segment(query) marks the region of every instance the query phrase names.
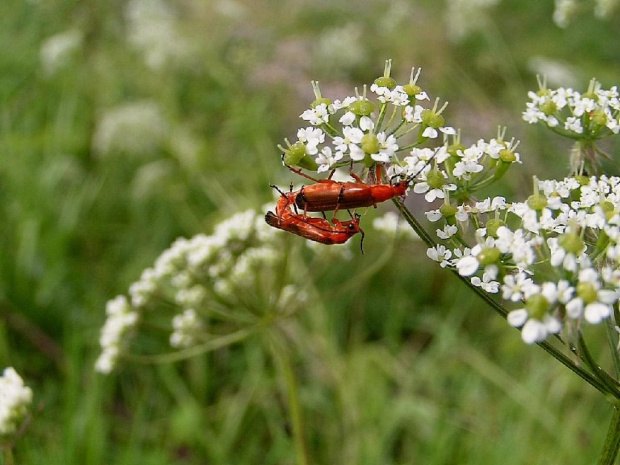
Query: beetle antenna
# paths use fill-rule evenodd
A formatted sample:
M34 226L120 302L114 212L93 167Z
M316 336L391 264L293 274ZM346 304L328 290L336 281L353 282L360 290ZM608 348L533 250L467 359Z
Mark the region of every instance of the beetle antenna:
M365 235L364 230L360 228L359 230L361 234L360 249L363 256L364 254L363 243Z

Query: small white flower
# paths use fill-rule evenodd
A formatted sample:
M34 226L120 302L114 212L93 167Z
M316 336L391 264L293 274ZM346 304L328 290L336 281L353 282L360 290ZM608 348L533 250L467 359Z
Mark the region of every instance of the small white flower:
M15 433L21 425L26 417L29 407L32 402L33 393L29 387L25 386L23 380L12 366L4 369L2 376L0 376L0 437L5 437Z
M446 224L443 229L437 229L436 232L437 236L441 239L446 240L457 234L458 230L458 226Z
M443 245L439 245L427 249L427 256L431 259L438 262L442 268L446 267L446 266L450 265L450 260L452 256L452 252Z

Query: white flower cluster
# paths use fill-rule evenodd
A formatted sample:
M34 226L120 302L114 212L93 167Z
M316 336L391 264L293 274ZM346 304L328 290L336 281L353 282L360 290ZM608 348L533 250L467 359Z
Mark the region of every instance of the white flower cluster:
M99 372L106 374L111 372L123 351L126 347L134 329L138 323L140 314L130 305L125 296L120 295L106 303L106 313L107 319L101 331L100 340L99 340L102 351L95 364L95 369Z
M175 18L172 6L165 0L131 0L127 3L126 12L128 41L135 49L142 53L145 63L152 69L158 71L186 56L191 48L189 42L181 35L179 26Z
M39 54L41 63L44 71L48 76L52 76L59 70L67 66L70 62L72 57L79 49L82 45L83 41L83 35L81 31L76 29L71 29L52 36L46 39L41 45Z
M168 340L173 348L185 348L205 341L209 319L226 318L233 308L235 313L241 308L254 309L257 294L279 290L282 295L290 293L290 286L268 287L270 279L276 280L281 271L282 245L278 231L265 223L264 214L249 210L234 215L216 226L212 235L200 234L189 239L179 238L156 259L154 266L144 270L139 280L129 287L129 299L121 295L107 303L107 320L103 327L100 340L102 351L95 368L102 373L111 372L135 335L138 323L146 318L148 312L149 321L165 318L165 323L171 328ZM303 298L299 297L294 305L303 305ZM166 317L169 310L174 314L170 317Z
M409 85L382 86L376 83L369 88L375 97L374 101L366 97L366 90L363 96L350 96L332 102L326 99L319 98L312 107L304 111L300 116L311 125L297 131L298 143L305 147L305 154L314 158L318 167L317 172L324 172L336 167L365 160L383 164L398 163L397 153L415 145L407 142L414 130L419 129L419 141L438 138L440 134L455 134L454 128L443 125L443 118L439 116L443 109L425 108L419 103L429 99L428 95L415 84L420 74L420 69L411 79ZM317 96L321 95L314 83Z
M513 326L522 327L522 337L527 343L540 342L550 334L560 332L564 326L578 327L583 319L590 324L597 324L611 315L612 309L620 294L620 177L569 178L559 181L538 181L538 192L526 201L507 204L503 198L488 199L471 207L461 209L468 214L456 218L457 232L462 232L469 220L480 226L484 224L482 213L487 214L488 222L476 230L478 244L470 249L458 247L451 249L442 244L428 250L428 256L444 266L454 266L462 276L472 276L472 283L491 293L502 291L502 297L509 302L522 302L524 306L509 313L508 320Z
M93 149L97 154L104 156L117 153L125 155L140 156L151 156L161 146L168 134L168 124L158 104L150 100L142 100L113 107L103 112L96 125L95 133L93 137Z
M27 415L28 409L32 401L33 394L31 389L23 384L23 380L13 368L9 367L4 370L2 377L0 375L0 437L5 437L15 433L22 423Z
M200 337L204 330L204 326L202 321L194 309L190 308L175 316L172 321L173 332L170 337L170 345L174 348L183 348L190 347L195 344Z
M413 191L417 194L424 194L426 202L433 202L437 199L445 199L450 192L459 190L472 192L500 177L511 164L520 162L520 156L515 150L519 143L512 140L507 142L500 138L494 138L487 142L481 139L469 147L465 147L458 143L443 146L433 150L429 148L413 148L401 164L392 164L388 170L389 177L403 176L409 179L417 175ZM438 211L426 213L431 219L435 216L441 217Z
M553 19L557 26L563 28L569 27L570 22L580 13L582 6L586 6L584 0L555 0L555 9L553 15ZM609 18L616 9L617 9L619 2L618 0L595 0L594 11L595 16L602 19Z
M531 100L526 104L527 108L523 113L523 119L530 124L542 122L551 128L565 135L589 136L593 139L598 139L620 133L620 99L616 85L607 90L603 90L597 81L591 80L588 91L582 94L570 88L546 89L543 85L538 92L529 91L528 95Z

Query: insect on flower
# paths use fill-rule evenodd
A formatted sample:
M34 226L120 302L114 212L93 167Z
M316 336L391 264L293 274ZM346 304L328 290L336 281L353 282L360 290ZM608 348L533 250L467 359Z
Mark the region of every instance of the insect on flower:
M295 195L295 205L306 212L313 212L336 211L341 208L350 209L374 206L392 198L405 195L409 184L409 180L403 180L390 184L379 183L375 184L368 184L362 181L355 173L350 173L356 182L342 182L331 180L334 170L327 179L315 179L299 170L288 166L290 170L315 182L311 185L302 187ZM376 178L380 180L380 172L377 166Z
M334 244L342 244L346 242L357 233L361 233L362 239L360 246L362 248L364 233L359 225L360 215L355 214L351 220L341 221L335 218L332 219L332 225L326 218L316 218L294 212L296 197L300 192L293 192L285 193L281 191L276 187L272 186L280 192L281 196L277 204L275 213L268 211L265 217L266 222L271 226L300 236L313 241L329 245Z

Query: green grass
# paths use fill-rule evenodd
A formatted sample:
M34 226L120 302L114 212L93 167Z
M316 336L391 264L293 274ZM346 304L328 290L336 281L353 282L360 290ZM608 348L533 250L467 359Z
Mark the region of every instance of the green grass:
M173 365L126 365L108 379L93 372L106 301L121 292L177 237L211 232L214 224L236 212L271 201L270 182L285 186L300 180L281 166L276 146L285 136L294 139L299 115L312 98L309 80L320 79L323 91L338 98L382 73L383 59L394 58L395 75L403 80L411 66L423 67L422 86L451 103L447 115L453 125L467 127L469 140L494 136L497 125L510 123L509 131L522 136L523 171L498 190L520 192L533 172L557 177L564 174L563 147L518 121L527 90L535 86L527 65L532 48L539 54L565 60L581 70L584 86L592 74L613 85L618 77L618 35L613 25L585 16L571 29L560 31L551 23L552 2L502 1L489 18L493 27L456 45L446 39L442 2L367 2L353 8L346 2L237 3L246 12L239 18L224 15L207 2L184 0L175 6L177 24L191 58L153 71L125 41L129 26L122 13L127 1L5 1L0 8L0 238L0 367L13 365L35 392L34 418L15 448L16 464L292 464L295 460L285 385L268 343L268 332L231 347ZM611 409L601 396L538 349L522 345L519 335L447 273L427 260L421 244L397 243L391 255L384 239L367 227L366 255L314 267L297 238L285 238L299 256L308 258L305 279L313 293L308 309L286 320L287 351L298 378L307 439L312 464L593 464L603 441ZM92 145L103 114L112 107L140 101L154 102L160 110L168 128L145 155L118 150L101 156ZM83 30L83 44L53 76L45 76L38 56L44 39L72 28ZM347 24L360 31L355 42L362 54L358 60L326 59L318 39ZM392 7L404 11L385 18Z

